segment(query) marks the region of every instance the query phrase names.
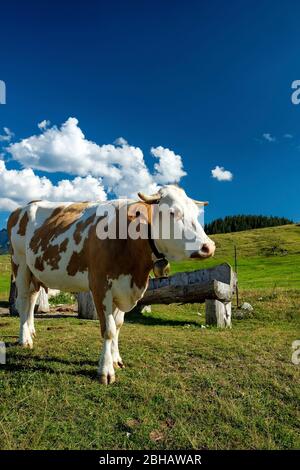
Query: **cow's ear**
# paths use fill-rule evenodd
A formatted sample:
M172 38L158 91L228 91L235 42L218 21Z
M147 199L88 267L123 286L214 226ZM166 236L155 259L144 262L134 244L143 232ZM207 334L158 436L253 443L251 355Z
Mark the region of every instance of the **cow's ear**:
M138 196L139 196L141 200L148 204L151 204L158 203L161 198L161 195L158 193L153 194L148 196L141 192L138 192Z
M194 203L199 206L206 206L210 203L207 201L201 201L193 200Z

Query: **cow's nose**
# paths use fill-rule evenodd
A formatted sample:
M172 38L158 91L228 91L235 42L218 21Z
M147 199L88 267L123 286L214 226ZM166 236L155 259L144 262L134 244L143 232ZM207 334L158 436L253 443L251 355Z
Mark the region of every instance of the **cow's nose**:
M212 241L205 243L202 246L201 250L201 254L207 257L213 256L213 255L215 251L215 243Z

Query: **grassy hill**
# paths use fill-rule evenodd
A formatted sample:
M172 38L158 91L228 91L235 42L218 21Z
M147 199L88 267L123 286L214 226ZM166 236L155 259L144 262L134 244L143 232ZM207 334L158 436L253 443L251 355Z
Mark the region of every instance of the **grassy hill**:
M240 288L255 289L275 287L294 288L300 288L300 226L294 225L289 225L225 234L214 235L210 237L216 242L217 249L215 257L205 261L190 260L172 264L172 273L176 272L194 270L213 266L222 262L227 262L234 267L234 246L237 246L238 264L238 275ZM0 260L0 299L7 298L10 279L10 264L8 255L1 255Z
M234 245L237 249L238 271L239 284L241 288L252 289L275 287L296 288L300 288L300 226L293 224L277 227L273 227L233 233L213 235L211 237L216 243L216 252L215 257L205 261L190 260L172 264L172 272L186 271L213 266L222 262L227 262L234 267Z

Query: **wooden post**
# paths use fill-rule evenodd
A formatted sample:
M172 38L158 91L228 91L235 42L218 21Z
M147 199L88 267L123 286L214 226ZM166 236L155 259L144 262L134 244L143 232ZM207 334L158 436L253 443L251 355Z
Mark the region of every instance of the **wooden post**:
M238 309L239 307L239 293L237 279L238 272L237 255L237 249L235 244L234 247L234 255L235 265L236 283L235 287L236 299L236 305Z
M97 312L94 303L92 295L90 291L88 292L81 292L77 294L78 308L78 317L80 318L93 320L97 320L98 318Z
M218 300L212 299L208 299L205 301L206 315L206 325L215 325L220 328L231 327L231 302L222 302Z

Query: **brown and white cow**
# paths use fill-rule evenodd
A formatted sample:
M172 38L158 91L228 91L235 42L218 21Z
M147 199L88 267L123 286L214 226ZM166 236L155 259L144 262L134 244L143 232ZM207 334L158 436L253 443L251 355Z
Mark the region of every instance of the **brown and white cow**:
M113 206L118 211L118 201L71 203L52 203L44 201L34 201L12 213L8 221L8 229L12 253L12 267L17 287L17 309L20 315L20 330L19 343L25 347L32 348L35 334L34 321L34 308L40 286L74 292L91 290L100 322L102 335L104 339L98 370L101 382L105 384L114 382L115 378L114 368L123 367L123 362L119 353L118 342L118 335L124 319L124 312L131 310L143 295L147 287L149 275L158 256L162 253L167 259L206 258L214 254L215 244L208 238L198 220L199 209L193 200L189 198L181 188L170 185L162 188L156 195L146 196L140 193L140 206L148 209L154 207L167 207L175 228L179 228L183 234L180 238L175 238L173 229L168 237L159 237L150 241L141 237L136 239L119 237L100 239L98 231L99 224L105 220L103 213ZM153 229L158 228L161 218L157 210L148 224ZM127 228L132 221L134 216L130 209L126 214ZM125 201L131 209L137 201ZM137 222L141 216L139 210L135 215ZM189 244L192 236L194 240L191 247Z

